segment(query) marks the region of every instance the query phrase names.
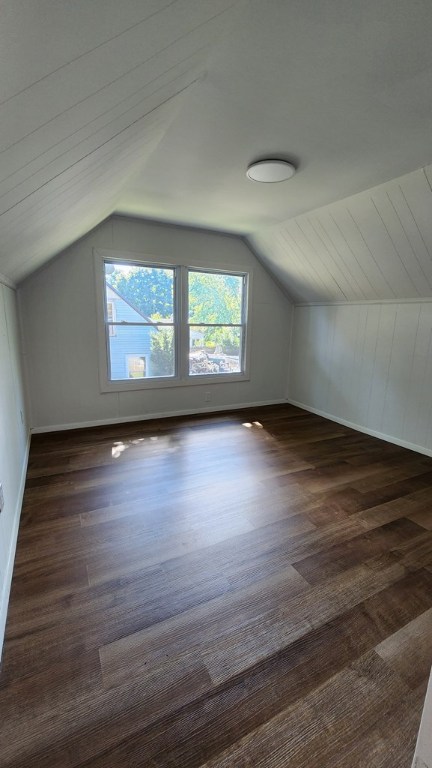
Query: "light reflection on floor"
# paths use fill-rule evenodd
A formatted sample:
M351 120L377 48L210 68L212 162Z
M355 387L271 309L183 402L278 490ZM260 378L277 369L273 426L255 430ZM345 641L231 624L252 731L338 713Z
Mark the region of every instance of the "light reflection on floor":
M292 489L292 502L295 506L298 495L295 477L287 478L285 462L280 468L285 480L280 488L274 465L279 459L278 438L259 421L244 422L234 420L207 424L198 422L184 425L170 435L162 428L142 437L130 436L107 443L111 461L125 461L119 468L118 490L103 508L94 510L86 516L85 526L102 525L101 529L107 537L112 527L116 534L106 551L101 551L93 567L93 578L97 581L99 572L109 567L115 574L117 566L123 568L126 542L133 548L133 567L139 562L147 566L177 558L236 536L247 535L256 527L258 520L261 525L285 519L285 525L299 533L304 532L294 512L292 523L287 524L287 499Z

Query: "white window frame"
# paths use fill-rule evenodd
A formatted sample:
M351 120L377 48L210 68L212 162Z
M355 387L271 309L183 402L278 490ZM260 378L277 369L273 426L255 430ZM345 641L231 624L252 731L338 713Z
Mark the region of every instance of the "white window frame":
M246 360L246 337L247 323L246 319L247 311L247 295L248 279L246 273L241 273L225 270L217 270L210 268L197 268L188 266L186 269L187 274L185 279L187 295L186 300L186 313L188 341L188 356L190 351L190 327L235 327L241 329L241 357L240 361L241 367L240 375L244 373ZM204 322L200 323L189 323L189 273L191 272L206 274L221 274L239 277L243 278L242 306L241 311L241 322L236 324L220 323L213 324ZM218 378L227 375L236 375L235 373L225 374L215 373L208 375L212 378ZM201 376L201 374L190 374L188 369L188 376L195 378Z
M98 344L99 379L101 392L115 392L203 385L212 385L250 380L250 314L252 283L252 270L237 270L228 265L218 264L217 270L209 265L197 264L192 262L174 264L165 262L152 255L98 249L94 249L94 255ZM117 263L128 263L132 265L174 269L175 283L174 329L176 356L176 367L174 376L137 379L113 380L109 379L109 335L107 327L105 280L105 271L104 266L106 262ZM189 374L189 333L188 310L188 270L215 274L220 273L240 276L244 277L243 296L243 335L242 356L243 370L237 373Z
M107 312L107 319L109 322L116 323L116 310L115 305L113 300L111 300L106 302ZM109 328L109 335L112 336L116 335L116 326L112 324ZM110 320L108 308L110 304L111 306L111 320Z

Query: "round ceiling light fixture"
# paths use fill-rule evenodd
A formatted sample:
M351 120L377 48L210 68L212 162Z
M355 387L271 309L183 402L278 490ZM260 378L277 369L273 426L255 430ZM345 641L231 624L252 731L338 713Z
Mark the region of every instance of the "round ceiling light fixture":
M284 160L268 158L254 162L248 168L246 174L249 179L253 181L265 183L274 183L284 181L289 179L295 174L296 169L292 163Z

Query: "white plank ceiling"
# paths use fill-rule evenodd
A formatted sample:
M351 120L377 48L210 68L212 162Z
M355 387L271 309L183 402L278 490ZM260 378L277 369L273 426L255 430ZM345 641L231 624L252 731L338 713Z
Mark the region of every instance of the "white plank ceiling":
M144 1L76 0L72 3L48 0L5 0L0 8L0 56L2 75L0 82L0 272L16 281L96 225L115 209L118 196L126 181L154 150L174 116L179 98L199 77L212 44L226 26L232 0Z
M283 284L295 302L348 301L431 298L432 292L432 165L379 186L249 236L251 245Z
M430 209L431 204L432 52L432 3L421 0L331 0L177 0L1 0L0 13L0 273L16 283L114 212L232 232L245 236L297 301L430 297L432 291ZM267 154L291 158L298 166L296 177L286 184L256 185L245 178L247 164Z

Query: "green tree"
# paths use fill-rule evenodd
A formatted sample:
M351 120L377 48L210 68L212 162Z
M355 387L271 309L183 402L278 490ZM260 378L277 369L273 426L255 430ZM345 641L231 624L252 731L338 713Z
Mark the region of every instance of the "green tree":
M224 327L224 324L240 325L242 321L242 303L243 281L242 276L190 271L189 276L189 322L198 326L203 323L212 323L221 327L205 328L204 335L204 343L209 346L217 345L222 347L227 353L234 353L239 350L240 340L240 333L238 328Z
M115 267L111 274L107 274L107 283L117 290L119 294L140 311L144 316L151 317L157 315L161 318L170 319L173 315L173 289L174 283L173 270L160 268L133 266L126 270Z
M152 373L153 376L168 376L174 374L174 360L173 329L170 327L165 328L160 326L158 331L152 332L151 341L151 354L150 354Z
M242 304L243 280L241 276L225 274L202 272L190 270L188 287L189 305L189 321L192 325L213 324L217 327L204 328L204 344L208 346L221 346L227 353L234 354L240 347L240 333L238 328L224 327L224 325L240 325L242 321ZM145 316L156 322L160 320L172 321L174 310L174 273L172 269L136 266L126 268L116 267L106 274L107 283L135 307ZM152 363L154 367L155 375L172 375L174 355L172 330L160 328L160 331L152 335Z
M225 324L241 324L241 319L242 280L241 276L190 271L189 276L189 321L195 324L206 323Z

